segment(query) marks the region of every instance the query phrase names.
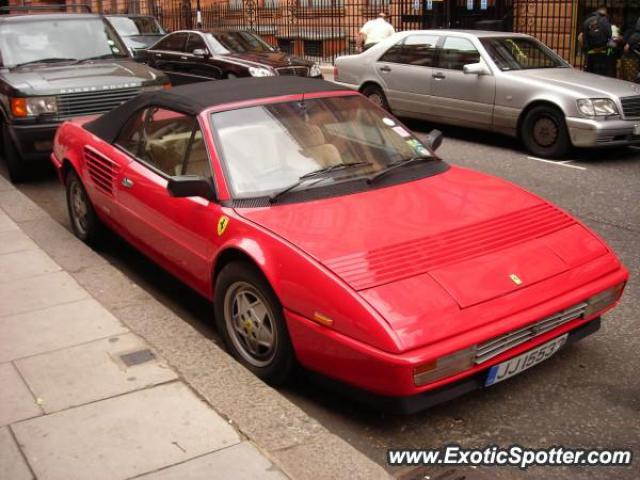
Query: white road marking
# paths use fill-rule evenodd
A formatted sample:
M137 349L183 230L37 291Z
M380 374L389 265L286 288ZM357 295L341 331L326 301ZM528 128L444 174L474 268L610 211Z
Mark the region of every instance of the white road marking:
M565 167L572 168L580 170L588 170L586 169L588 168L570 164L573 161L556 161L548 160L530 156L527 156L528 159L537 161L551 164Z

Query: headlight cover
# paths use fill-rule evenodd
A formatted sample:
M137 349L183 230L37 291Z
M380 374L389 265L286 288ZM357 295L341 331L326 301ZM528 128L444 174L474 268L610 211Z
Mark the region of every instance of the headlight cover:
M40 97L11 98L10 102L11 108L11 112L14 117L34 117L43 114L55 114L58 110L57 99L53 96L44 96Z
M321 75L321 68L319 63L315 63L311 66L309 75L312 77L316 77Z
M421 386L464 371L472 367L474 364L477 346L474 345L466 349L458 351L446 356L437 359L425 364L415 367L413 372L414 378L414 385Z
M606 98L596 98L592 99L581 99L577 100L578 109L582 115L589 117L610 116L620 115L619 114L618 108L613 100Z
M607 309L615 304L619 299L622 294L625 284L626 283L621 283L604 291L589 298L587 301L588 306L584 314L584 318L588 318Z
M270 70L266 68L258 67L249 67L249 72L252 77L261 77L274 76L274 73Z

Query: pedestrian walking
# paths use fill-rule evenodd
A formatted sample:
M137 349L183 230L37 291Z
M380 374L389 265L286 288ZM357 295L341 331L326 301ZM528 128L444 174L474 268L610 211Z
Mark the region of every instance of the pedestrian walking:
M362 47L362 51L366 51L370 47L394 34L396 29L386 20L387 16L385 12L380 12L377 18L372 20L367 21L361 29L359 39Z
M634 28L630 29L625 35L625 41L624 52L621 63L622 65L622 79L629 81L634 81L640 83L640 17L636 23Z
M579 36L579 42L586 55L586 71L597 74L611 77L615 77L615 50L612 45L612 28L609 20L607 6L601 6L586 19L583 24L582 31Z

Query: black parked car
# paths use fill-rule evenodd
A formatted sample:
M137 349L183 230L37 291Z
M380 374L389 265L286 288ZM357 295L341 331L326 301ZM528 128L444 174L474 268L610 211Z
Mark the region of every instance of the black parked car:
M107 15L106 17L109 22L115 29L128 48L133 57L137 61L143 61L145 57L144 50L156 43L167 34L155 17L151 16L140 15L130 14L132 15L122 14L120 15Z
M0 17L0 120L2 151L12 182L23 180L28 173L30 162L46 159L51 151L54 134L60 122L73 117L106 112L144 90L160 89L169 85L169 80L163 73L133 61L126 47L108 22L101 15L72 13L5 14Z
M322 78L319 64L289 55L276 50L256 34L248 32L210 31L196 31L190 30L171 33L147 50L147 64L166 72L175 85L215 79L223 79L241 77L260 77L282 75Z

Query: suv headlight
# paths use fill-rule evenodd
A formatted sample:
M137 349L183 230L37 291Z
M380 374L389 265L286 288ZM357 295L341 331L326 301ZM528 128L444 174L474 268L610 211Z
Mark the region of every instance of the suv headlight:
M613 100L605 98L598 98L596 99L581 99L577 100L578 109L582 115L589 117L605 116L620 115L617 107Z
M252 77L263 77L272 76L275 74L270 70L265 68L259 67L249 67L249 72Z
M315 63L311 66L309 75L312 77L316 77L321 75L321 68L319 63Z
M41 97L11 98L10 103L12 117L24 117L37 116L43 114L55 114L58 110L57 99L53 96L46 96Z

